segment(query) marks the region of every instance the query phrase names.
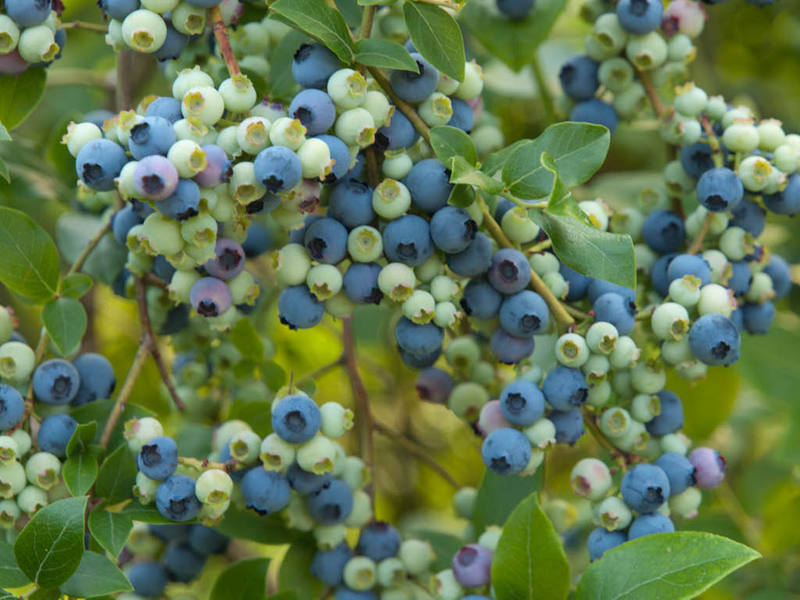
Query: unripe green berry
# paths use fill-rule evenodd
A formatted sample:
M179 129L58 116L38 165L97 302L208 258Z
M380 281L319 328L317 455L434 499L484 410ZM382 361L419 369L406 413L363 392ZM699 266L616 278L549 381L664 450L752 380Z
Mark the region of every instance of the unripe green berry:
M460 600L464 594L463 589L456 579L452 569L446 569L435 574L433 580L433 586L437 600Z
M430 322L433 318L436 306L435 298L428 292L417 289L411 295L402 305L403 315L418 324L422 324Z
M327 92L337 107L341 110L353 109L361 106L366 102L367 83L364 77L358 72L349 68L345 68L337 71L332 74L328 80L327 85Z
M595 21L592 36L594 40L611 54L618 54L625 46L628 40L628 33L620 24L616 14L613 11L602 15Z
M776 148L773 154L773 162L775 166L784 173L789 174L793 173L797 170L800 159L800 155L795 148L788 144L782 144Z
M617 496L609 496L593 507L593 511L597 522L608 531L623 530L629 525L632 519L632 513L622 499Z
M222 97L227 110L234 113L240 113L248 111L254 106L257 100L257 93L250 79L245 74L237 74L229 78L224 80L220 85L218 89Z
M619 336L617 328L613 324L606 322L601 321L593 323L587 331L585 340L589 349L593 352L604 354L609 354L615 349Z
M638 82L633 82L615 95L612 105L615 110L622 118L631 119L635 117L643 111L648 106L648 98L644 87Z
M577 368L582 366L589 358L590 352L585 339L580 335L576 333L567 333L559 337L555 346L557 360L562 364L569 367Z
M15 523L21 515L21 511L14 500L2 500L0 503L0 528L7 529L13 528Z
M411 205L411 198L410 193L406 186L402 183L393 179L387 178L382 181L374 190L372 198L372 205L375 212L382 218L391 220L399 217L405 214Z
M708 96L704 90L696 86L693 82L690 82L676 89L676 96L674 102L675 109L683 115L689 117L695 117L705 110L708 102Z
M35 365L35 357L34 352L26 343L10 341L0 345L0 377L16 384L26 382L29 378Z
M325 311L335 318L344 318L352 315L356 305L342 292L341 292L325 300Z
M449 122L453 114L452 104L450 98L439 92L434 92L419 105L418 110L420 116L429 127L433 127L445 125Z
M363 106L372 116L376 127L380 128L388 124L395 110L395 108L389 101L385 94L380 91L374 90L368 90L366 94Z
M556 297L561 299L565 298L568 292L569 285L562 275L558 272L550 272L545 274L542 278L543 281L548 288Z
M605 380L610 369L610 363L607 357L602 354L592 354L589 358L581 367L582 372L585 374L587 381L590 385L594 385Z
M363 108L359 107L348 110L340 114L334 126L334 131L336 135L349 146L357 146L363 148L368 146L374 142L376 129L374 120L370 112Z
M276 281L280 287L285 287L297 285L304 283L311 267L311 260L304 246L297 243L289 243L273 254L273 267L275 271Z
M679 341L668 341L663 343L661 347L661 356L668 364L675 365L692 359L693 355L688 342L688 338L685 337Z
M182 250L184 246L184 241L180 233L180 224L173 220L163 216L159 213L153 213L144 220L141 232L142 236L141 241L146 252L154 256L159 254L170 255L176 254Z
M702 501L702 493L697 487L687 487L684 491L669 498L669 509L684 518L693 518L698 515L698 510Z
M689 317L688 312L684 306L675 302L667 302L658 306L653 312L651 316L651 327L656 336L662 340L676 341L681 339L688 332L689 326Z
M693 43L692 38L683 33L677 33L667 42L668 50L668 61L673 62L688 63L694 60L697 50Z
M467 101L478 97L481 93L483 89L483 72L479 64L474 60L465 63L464 73L464 77L452 95L462 100Z
M489 399L489 392L482 386L473 382L461 382L454 387L448 399L448 407L458 416L468 420L473 421L477 419L481 408Z
M414 291L416 284L416 276L412 268L402 263L390 263L383 268L378 277L378 285L380 290L393 301L402 302L410 298Z
M515 206L504 214L501 220L501 227L504 233L512 242L520 244L526 244L536 239L539 234L540 230L539 226L531 220L525 209L521 207Z
M348 561L344 567L343 576L344 581L347 586L354 590L361 591L373 588L377 582L376 563L366 556L355 556Z
M44 24L23 29L18 42L17 49L21 57L26 61L30 63L47 62L52 61L58 53L60 49L54 38L54 32Z
M700 297L697 304L697 310L700 315L710 314L714 313L729 317L736 308L737 304L732 291L718 284L712 283L702 287L700 291Z
M587 498L591 501L598 501L607 495L611 488L612 484L612 478L609 470L605 463L598 459L594 458L584 458L575 464L571 472L570 479L571 487L576 495Z
M640 393L654 394L662 390L666 382L666 372L660 364L654 363L646 363L642 362L635 365L631 368L631 382L634 389Z
M600 419L599 426L604 435L615 440L623 437L631 426L633 420L626 409L619 407L614 407L608 409L603 412Z
M373 516L371 500L368 494L362 490L355 490L353 494L353 507L351 512L345 521L346 526L352 528L361 528L372 519Z
M344 461L343 469L341 475L342 480L354 491L361 489L370 483L371 479L371 471L360 457L354 456L347 456ZM350 420L350 427L352 427L352 411L348 411L351 413Z
M326 264L319 264L311 268L308 272L306 279L306 284L311 292L318 300L323 301L329 299L341 290L343 282L342 274L334 265Z
M253 462L258 457L262 439L254 431L243 431L235 434L229 442L230 456L238 462L246 464Z
M123 430L123 434L128 444L129 449L135 454L139 453L143 445L147 443L154 438L163 435L164 431L162 425L157 419L150 417L145 417L137 418L135 417L125 422Z
M271 125L270 121L263 117L248 117L241 122L237 128L237 144L244 152L252 155L256 155L263 149L270 145L270 129Z
M732 123L727 125L722 137L722 141L731 152L742 153L746 154L756 149L759 143L759 135L757 130L750 118L734 118Z
M445 272L445 265L438 253L435 253L421 265L417 266L414 270L418 280L423 283L428 283L436 276Z
M133 493L142 505L147 505L153 502L158 488L161 482L148 477L141 472L137 472L136 481L133 489Z
M384 160L381 166L381 172L386 177L398 180L405 178L413 167L413 161L407 152L403 151L386 151Z
M671 195L682 195L694 190L696 184L693 178L686 173L679 161L671 161L664 167L664 176L667 188Z
M399 550L398 555L408 573L413 576L418 576L427 572L435 558L435 554L429 542L415 539L407 539L402 542Z
M190 140L186 139L177 141L171 146L166 157L173 163L181 178L189 178L193 177L206 168L207 164L206 154L201 148L199 144Z
M601 407L608 403L611 397L612 391L611 383L607 379L596 382L590 385L586 400L591 405L597 407Z
M58 457L48 452L38 452L29 457L25 465L25 470L27 478L30 483L43 489L48 490L55 486L59 481L59 477L61 470L61 463Z
M16 23L11 18L4 14L0 16L0 54L7 54L14 51L18 43L20 35L20 30Z
M260 182L255 178L254 166L252 162L246 161L242 161L235 164L232 169L232 174L228 186L228 190L233 200L242 205L246 205L259 199L266 193L266 190Z
M377 566L377 581L379 585L386 588L401 584L406 580L406 571L403 563L398 557L389 557L379 562Z
M212 126L216 124L223 115L225 108L224 101L220 93L214 88L210 86L203 86L190 88L183 97L181 105L183 114L185 118L193 117L198 119L207 126Z
M229 501L233 490L233 482L229 474L219 469L209 469L200 474L196 481L195 488L195 493L197 497L202 503L214 506L221 506Z
M529 262L531 267L538 275L543 276L549 273L559 271L559 262L554 254L547 252L533 253L529 258Z
M40 488L33 485L28 485L18 495L16 499L17 504L24 513L31 515L41 508L47 506L49 502L47 492Z
M720 121L728 110L727 104L722 96L717 95L709 98L706 108L706 115L713 121Z
M141 9L131 12L122 22L121 32L124 42L131 48L140 52L152 53L156 51L163 45L167 35L166 25L162 17L158 14L145 9Z
M759 136L759 148L768 152L774 152L780 145L784 143L786 135L779 120L775 119L766 119L761 121L757 127L757 131Z
M452 340L447 345L444 351L446 360L453 368L467 370L480 360L481 354L480 347L473 336L462 336Z
M177 31L186 35L197 35L202 34L206 26L206 16L207 10L193 5L184 1L179 4L171 13L171 21L174 27Z
M271 433L261 442L260 449L260 457L265 469L269 470L282 471L289 467L295 460L296 452L296 447L283 440L275 433Z
M328 402L320 406L321 418L321 432L328 437L336 439L342 437L347 431L353 427L354 419L354 414L352 410L344 407L337 402Z
M25 470L19 462L16 461L9 464L0 465L0 498L12 498L20 492L25 486L27 482Z
M435 307L433 320L435 324L441 328L445 328L453 326L458 319L460 312L457 306L450 301L437 303Z
M749 290L745 293L745 299L751 303L761 304L771 299L775 296L775 292L773 288L773 282L769 275L763 272L758 272L753 275Z
M9 464L13 462L22 455L19 451L19 448L16 441L10 435L0 435L0 464Z
M337 450L336 445L328 438L324 436L318 435L308 442L301 445L297 448L296 459L299 465L302 469L319 475L333 471Z
M340 544L345 538L347 531L345 525L338 524L336 525L317 525L314 529L313 534L316 540L318 548L324 550L331 550Z
M11 434L11 437L17 446L17 456L23 456L28 453L32 446L32 441L29 433L21 429L17 429Z
M681 432L666 434L659 441L662 452L675 452L682 455L686 455L690 446L690 440Z
M666 61L667 55L667 45L660 33L655 31L639 36L631 35L626 45L626 54L629 60L638 68L646 71L654 69L660 66Z
M469 486L460 488L456 491L453 497L453 504L456 514L460 517L467 519L471 519L473 514L477 497L477 490L473 487L467 487Z
M347 249L350 256L355 262L371 262L376 261L383 256L383 242L381 234L377 229L367 225L362 225L355 228L349 233L347 241Z
M628 61L620 57L615 56L602 62L598 71L598 78L602 84L614 93L618 93L624 90L633 82L634 76L633 68Z
M430 281L430 291L436 301L439 302L450 301L458 294L459 286L456 281L445 275L438 275Z
M298 119L291 119L287 117L282 117L273 122L269 130L269 136L270 142L274 145L285 146L296 152L303 144L306 140L306 129Z

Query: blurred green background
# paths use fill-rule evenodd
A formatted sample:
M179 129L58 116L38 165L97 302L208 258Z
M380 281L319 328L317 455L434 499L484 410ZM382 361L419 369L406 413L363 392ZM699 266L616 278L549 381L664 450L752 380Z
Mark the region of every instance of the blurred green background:
M731 369L713 369L706 381L693 385L671 380L670 387L681 395L687 416L685 432L696 442L718 447L729 462L728 480L720 489L706 494L699 517L678 522L678 527L719 533L753 546L764 555L701 596L705 599L787 600L800 597L800 353L800 292L797 288L782 303L772 331L767 337L747 337L741 361ZM12 184L0 183L0 203L26 211L67 245L81 225L79 219L56 228L56 221L64 211L77 209L71 158L58 143L67 122L95 108L114 108L114 55L97 33L70 31L64 56L51 69L46 95L27 122L12 133L16 141L0 145L0 155L11 164ZM779 0L771 6L758 7L740 0L707 7L709 18L692 70L696 83L710 93L755 106L758 116L781 119L787 132L800 132L800 0ZM361 365L377 418L426 449L463 485L478 485L483 468L479 454L480 441L469 428L442 407L418 403L413 384L415 374L401 365L390 344L389 315L375 308L359 311L356 320ZM378 518L394 520L409 529L435 527L457 532L463 527L449 508L453 487L393 442L376 433L378 465L376 477ZM589 187L577 193L582 197L600 196L610 203L631 201L639 185L657 178L667 156L651 122L619 126L606 165ZM487 105L500 119L508 140L536 136L547 124L530 72L513 74L499 64L487 62ZM97 285L86 301L90 310L90 326L84 349L97 349L111 358L121 380L135 351L138 337L134 303L115 297L107 286ZM586 563L583 540L589 528L586 507L572 500L567 478L575 459L598 451L587 435L578 448L553 453L548 457L546 501L553 519L562 528L576 578ZM298 378L337 358L340 352L339 325L331 321L310 332L290 332L278 324L273 306L262 333L271 336L277 349L275 361ZM577 3L572 1L538 54L553 94L557 93L557 73L563 59L579 50L588 26L577 18ZM790 218L773 218L762 239L795 266L800 262L800 239ZM133 402L160 412L166 408L155 367L149 364L134 391ZM133 79L135 99L146 93L168 92L168 83L148 59L137 59ZM349 385L342 370L333 370L315 381L317 401L336 400L352 406ZM38 335L38 315L0 289L0 301L15 307L22 332L32 343ZM91 0L71 0L64 18L98 21L98 11ZM264 273L270 268L266 257L255 268Z

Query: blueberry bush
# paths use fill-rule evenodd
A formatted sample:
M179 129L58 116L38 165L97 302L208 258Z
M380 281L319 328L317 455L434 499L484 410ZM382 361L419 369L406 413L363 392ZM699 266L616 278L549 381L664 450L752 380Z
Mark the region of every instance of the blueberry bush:
M660 0L106 0L3 0L0 11L0 598L172 598L274 600L679 600L787 600L800 594L800 491L796 363L798 246L791 217L800 211L800 116L796 104L797 2Z

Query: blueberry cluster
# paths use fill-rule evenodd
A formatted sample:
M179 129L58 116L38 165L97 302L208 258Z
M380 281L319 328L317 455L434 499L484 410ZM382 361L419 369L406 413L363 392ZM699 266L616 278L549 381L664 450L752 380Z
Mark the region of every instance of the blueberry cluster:
M6 0L0 13L0 74L16 75L25 71L30 67L40 67L48 65L61 56L66 40L65 30L61 26L59 14L56 10L57 4L49 0Z

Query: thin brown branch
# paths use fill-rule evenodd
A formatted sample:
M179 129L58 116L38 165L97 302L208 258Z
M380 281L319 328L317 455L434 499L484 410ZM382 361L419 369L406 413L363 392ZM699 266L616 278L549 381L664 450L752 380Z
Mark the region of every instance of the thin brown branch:
M122 49L117 55L116 82L116 102L117 110L120 111L130 108L132 100L132 87L133 79L132 75L133 57L133 51L128 49Z
M222 57L226 65L229 75L232 77L241 73L240 69L232 48L228 34L227 28L224 22L219 6L215 6L210 9L211 26Z
M105 24L87 22L85 21L76 20L69 22L65 22L61 24L61 27L65 29L72 29L89 31L102 34L106 34L108 32L108 28Z
M715 212L709 212L706 216L704 220L700 231L687 252L690 254L697 254L702 248L703 242L710 229L712 223L715 216Z
M644 88L656 115L660 118L665 114L665 108L651 79L648 72L637 69L635 70Z
M584 407L581 409L584 423L592 436L599 444L608 451L623 471L627 470L627 466L633 462L633 458L628 454L615 447L599 428L595 420L595 416Z
M138 378L150 353L150 349L149 345L145 343L141 343L139 347L112 409L107 420L100 438L100 444L103 448L107 447L111 436L125 408L127 401L131 394Z
M377 9L377 5L368 5L363 8L362 19L360 27L359 36L360 39L366 39L370 37L372 33L374 18Z

